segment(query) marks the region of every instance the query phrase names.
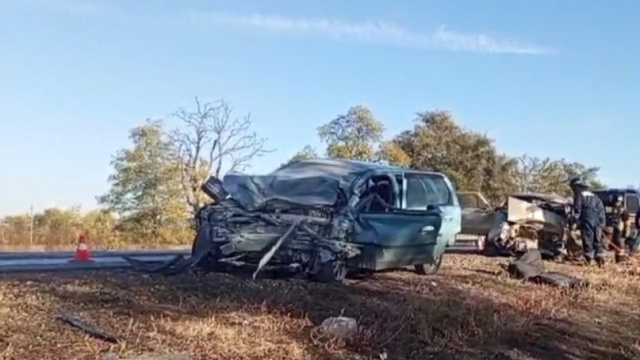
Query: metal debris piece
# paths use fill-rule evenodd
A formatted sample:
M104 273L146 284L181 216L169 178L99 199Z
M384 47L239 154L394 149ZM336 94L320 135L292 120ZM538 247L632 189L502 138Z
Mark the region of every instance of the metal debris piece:
M130 264L134 270L142 272L155 273L162 272L176 265L182 261L184 261L184 257L181 255L176 255L173 259L163 263L159 263L155 261L145 261L134 259L128 256L122 256L122 258Z
M108 342L115 343L119 341L117 337L104 331L96 326L85 321L71 314L65 312L60 315L58 319L72 326L80 329L94 337Z
M211 245L207 248L203 249L204 250L186 259L183 255L178 255L173 259L167 262L158 264L157 262L143 261L134 259L123 255L123 259L131 265L133 269L139 272L150 273L159 273L163 275L175 275L183 272L199 262L203 257L207 256L213 245Z
M269 262L276 252L282 245L293 233L300 222L300 220L293 223L285 233L285 234L281 236L278 240L272 247L261 259L253 275L253 279L256 279L257 275L264 266Z
M347 339L355 337L357 330L357 321L353 318L342 316L336 317L330 317L325 319L320 326L321 333L328 335Z

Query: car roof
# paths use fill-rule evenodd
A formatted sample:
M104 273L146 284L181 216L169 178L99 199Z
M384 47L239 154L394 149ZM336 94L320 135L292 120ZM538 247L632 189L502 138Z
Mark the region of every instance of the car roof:
M394 173L405 172L409 172L441 176L445 175L438 172L431 172L390 165L385 163L380 163L338 158L316 158L300 160L282 167L269 174L273 176L281 176L289 178L325 177L339 181L343 187L365 174L377 171Z
M405 168L391 165L380 162L372 162L357 160L337 158L317 158L313 159L306 159L298 161L297 163L303 163L309 165L313 165L334 166L344 168L348 168L355 173L366 172L372 170L408 170Z
M609 189L605 189L597 190L593 191L593 193L598 194L630 194L639 195L640 193L638 190L634 189L625 188L625 189L616 188L613 188Z

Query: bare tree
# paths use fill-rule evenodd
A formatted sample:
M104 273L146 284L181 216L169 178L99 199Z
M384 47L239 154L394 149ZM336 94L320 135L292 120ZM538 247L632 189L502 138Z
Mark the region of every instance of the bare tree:
M241 171L247 168L251 160L276 149L266 149L266 139L258 137L251 129L253 122L250 114L239 117L233 115L234 109L227 101L219 100L202 104L196 96L195 101L195 109L191 110L180 108L171 116L181 122L181 127L172 131L171 137L176 149L181 171L181 180L186 201L194 214L199 210L204 201L200 187L209 173L219 178L224 168L228 171Z

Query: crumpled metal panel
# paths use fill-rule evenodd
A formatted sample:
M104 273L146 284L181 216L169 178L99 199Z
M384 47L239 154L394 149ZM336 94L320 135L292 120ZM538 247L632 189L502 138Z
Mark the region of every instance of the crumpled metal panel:
M347 194L355 179L380 166L379 165L342 159L312 159L298 162L272 172L266 175L251 175L234 172L227 174L223 180L224 189L247 210L254 211L272 201L280 201L301 206L331 206L335 204L341 192Z
M539 224L544 231L561 234L564 232L566 222L566 218L556 213L542 208L529 202L518 199L514 197L509 197L508 200L507 221L514 223L532 223Z

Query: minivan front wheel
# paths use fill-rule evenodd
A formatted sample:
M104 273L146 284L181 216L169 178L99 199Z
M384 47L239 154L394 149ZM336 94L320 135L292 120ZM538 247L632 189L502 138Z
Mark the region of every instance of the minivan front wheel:
M320 268L318 272L315 276L316 280L325 283L340 283L344 281L346 277L348 271L345 262L341 260L337 260L328 261L320 265Z
M441 266L443 259L444 254L445 253L441 254L430 263L426 264L422 264L416 265L414 267L417 274L422 275L435 275L439 270Z

